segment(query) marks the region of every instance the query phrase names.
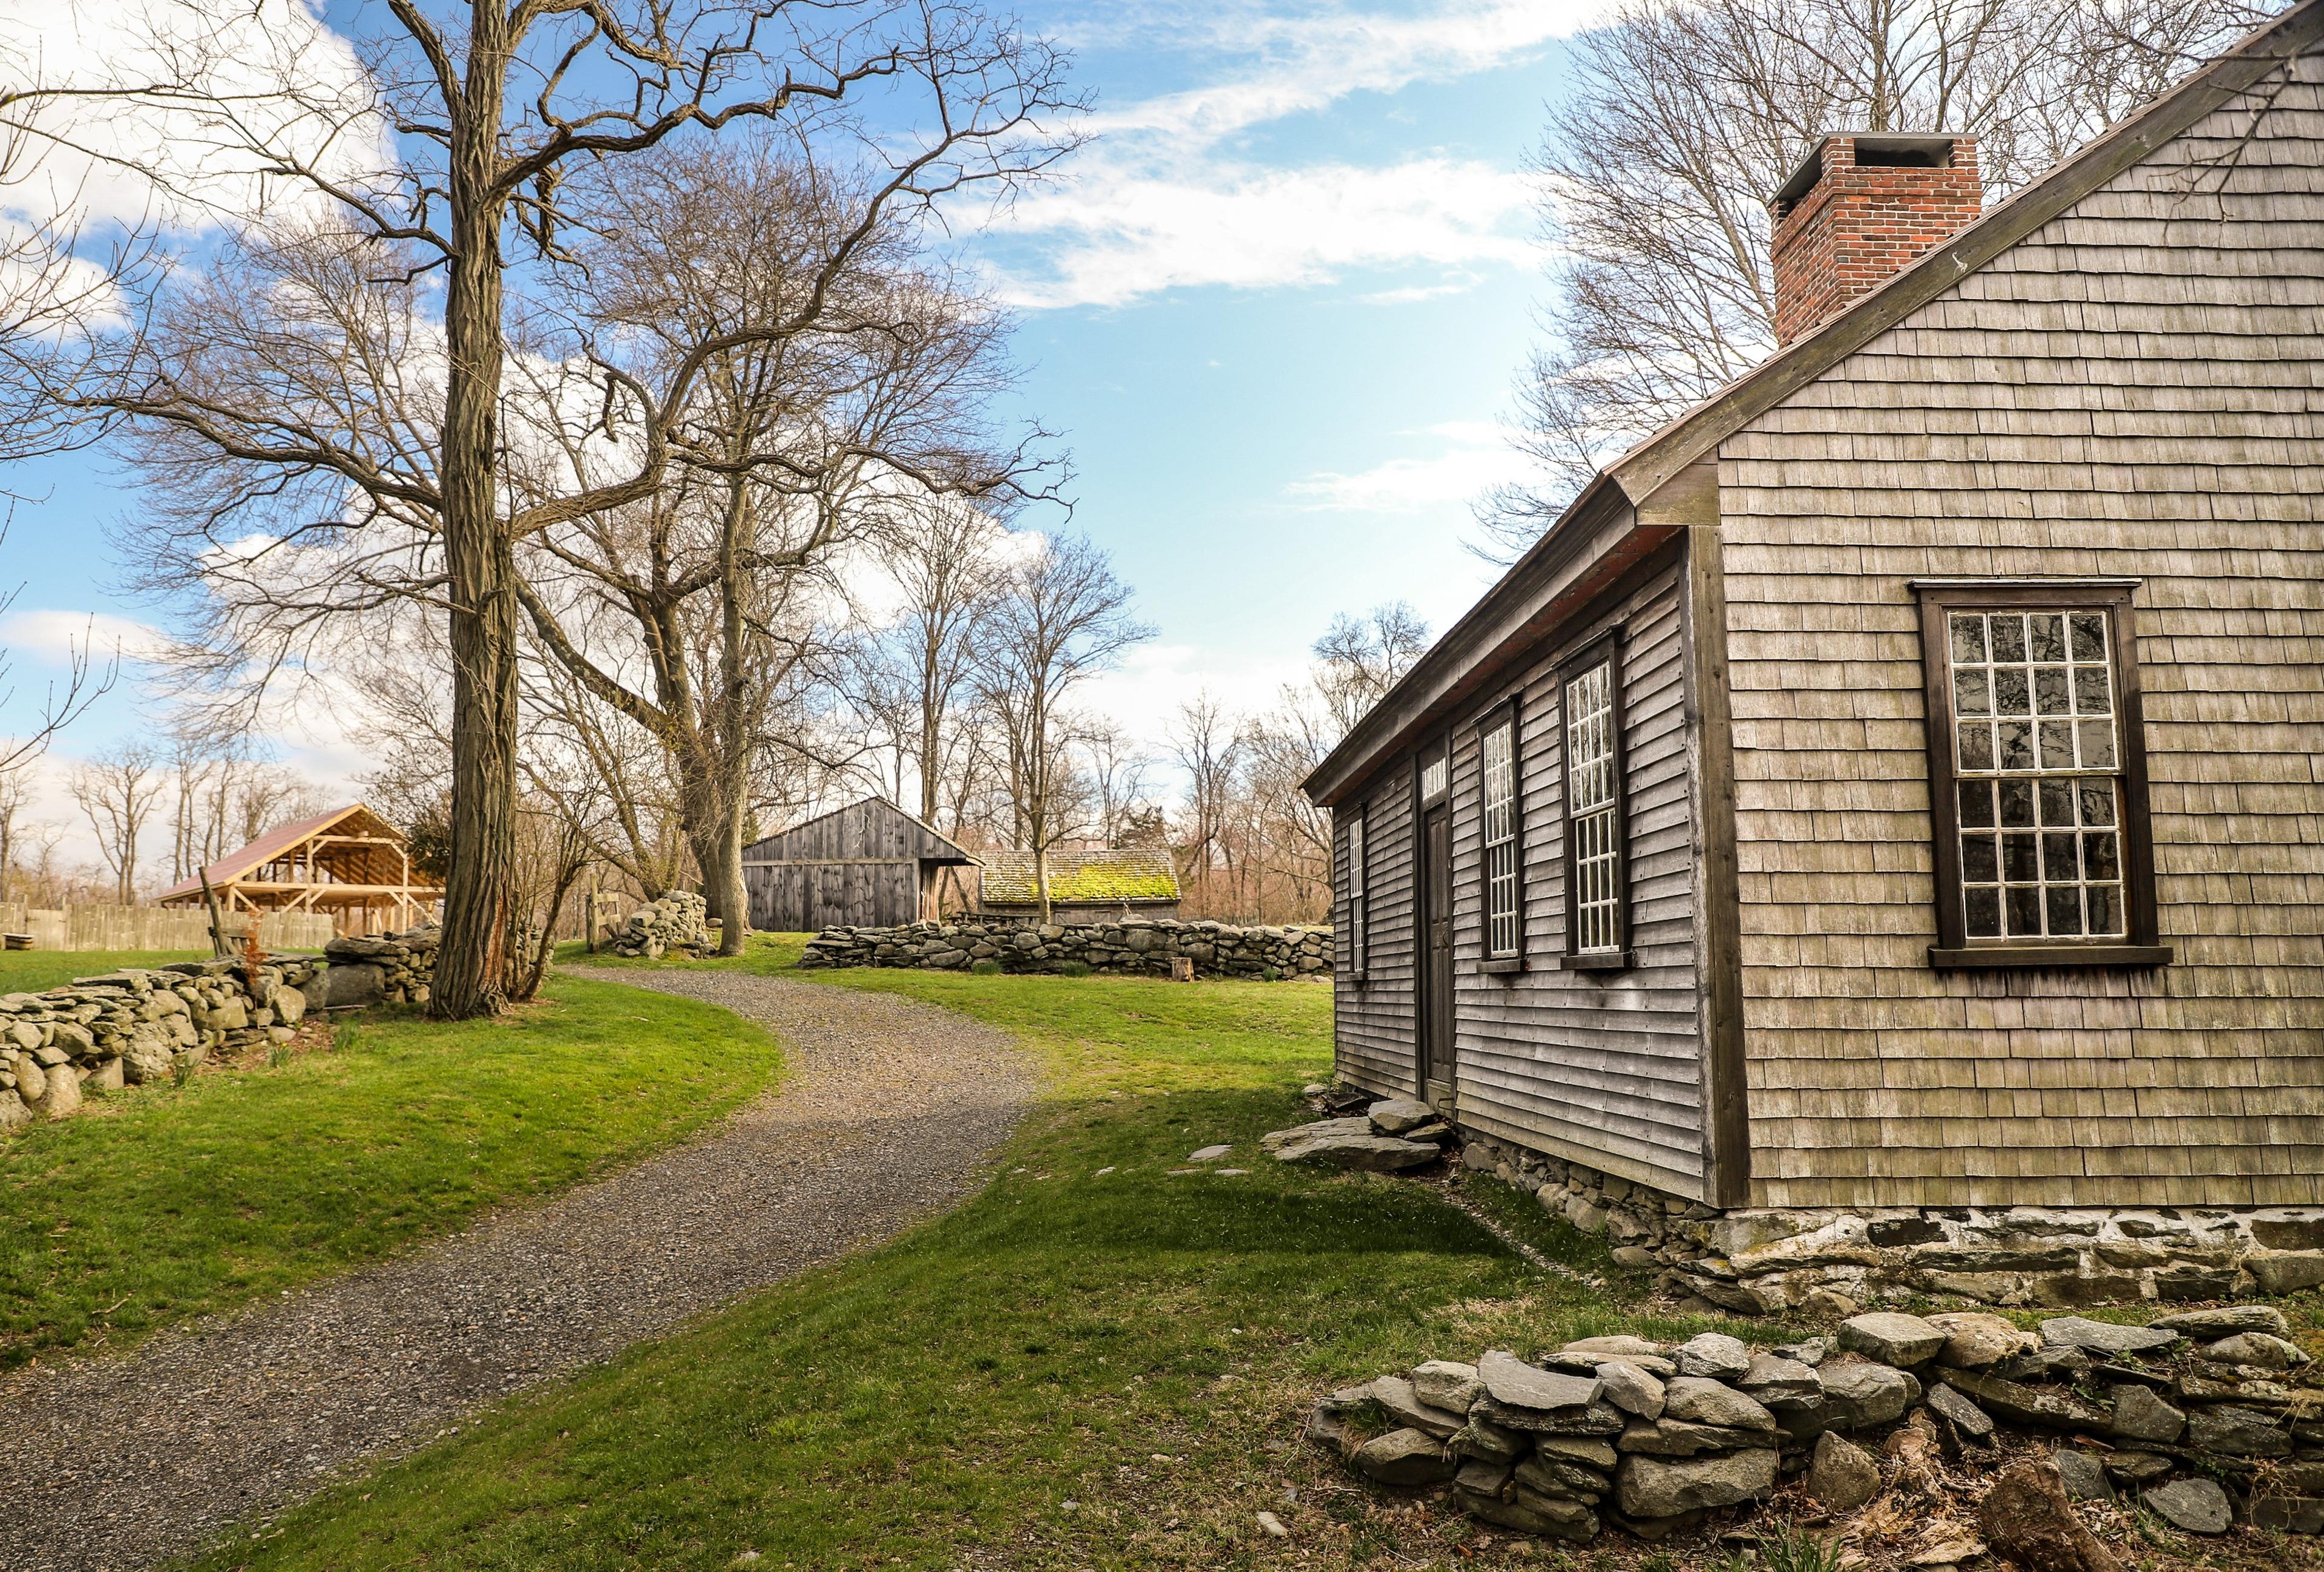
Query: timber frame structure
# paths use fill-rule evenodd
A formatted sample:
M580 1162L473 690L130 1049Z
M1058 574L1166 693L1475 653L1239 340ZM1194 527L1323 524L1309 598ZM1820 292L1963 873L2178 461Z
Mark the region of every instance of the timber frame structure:
M180 882L157 898L161 905L202 905L205 879L223 914L312 911L328 914L341 936L408 928L433 913L444 892L439 882L412 871L407 839L401 831L359 802L277 828L208 865L198 877Z

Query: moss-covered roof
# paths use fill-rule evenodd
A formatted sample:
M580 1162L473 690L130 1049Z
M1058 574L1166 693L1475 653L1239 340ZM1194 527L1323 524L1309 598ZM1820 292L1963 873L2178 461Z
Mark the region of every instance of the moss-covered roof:
M1166 849L1051 852L1047 858L1051 902L1087 904L1178 901L1180 890L1170 853ZM987 906L1038 905L1033 855L1030 852L984 853L981 902Z

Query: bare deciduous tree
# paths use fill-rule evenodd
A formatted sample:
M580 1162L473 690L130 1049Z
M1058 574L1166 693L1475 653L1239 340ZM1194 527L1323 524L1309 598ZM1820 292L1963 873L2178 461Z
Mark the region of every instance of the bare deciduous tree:
M1399 601L1378 606L1359 617L1341 613L1310 648L1315 662L1310 679L1329 712L1327 744L1335 744L1411 668L1429 646L1431 631L1408 603Z
M1976 135L1987 190L2000 195L2024 182L2255 21L2259 10L2237 0L1627 0L1609 19L1575 40L1572 90L1555 110L1537 163L1543 229L1560 249L1547 323L1552 337L1520 384L1527 452L1543 468L1540 484L1500 492L1480 511L1488 556L1512 560L1553 519L1602 461L1751 367L1774 347L1767 200L1816 135L1840 131L1949 132Z
M146 825L168 781L155 752L142 744L131 744L75 766L69 776L69 791L96 836L102 857L114 878L115 901L126 905L134 900L140 845Z
M706 134L749 122L845 139L882 169L874 214L1037 171L1069 143L1052 131L1068 99L1056 51L968 8L866 0L595 0L585 5L471 0L443 15L396 0L356 73L333 67L326 48L268 50L306 21L262 0L254 12L163 3L136 59L161 62L160 79L108 84L124 107L149 107L188 127L180 200L199 203L220 166L300 201L256 225L235 210L207 303L231 315L206 323L201 289L163 296L161 331L111 332L89 319L93 354L34 368L58 404L166 431L161 469L207 456L208 504L176 510L178 559L243 577L280 639L385 595L425 595L447 620L452 696L451 844L445 930L429 1007L441 1017L492 1013L509 994L516 929L519 546L540 532L640 502L662 485L671 456L673 388L649 389L582 340L521 344L512 327L570 265L578 217L571 195L667 143L699 148ZM575 418L600 424L618 458L568 490L527 488L514 467L527 458L503 424L518 348L529 361L592 363L598 393ZM352 550L325 592L274 606L281 559L374 531L385 538ZM299 295L266 287L270 266L318 284ZM43 135L39 116L0 114L0 125ZM864 94L887 95L876 111L841 118ZM234 544L256 532L272 543L254 551ZM909 133L914 97L926 134Z
M975 686L1006 740L1007 785L1018 846L1033 854L1036 884L1045 923L1052 914L1047 866L1049 849L1074 834L1084 792L1074 756L1076 730L1067 702L1076 690L1153 633L1130 614L1130 590L1116 578L1104 554L1084 538L1052 538L1038 554L1012 564L1004 576L979 653Z

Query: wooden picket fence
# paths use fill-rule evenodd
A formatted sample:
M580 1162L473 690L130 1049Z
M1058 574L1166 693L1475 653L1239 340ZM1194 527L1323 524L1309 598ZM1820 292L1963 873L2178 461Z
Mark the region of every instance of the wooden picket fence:
M82 904L44 909L19 903L0 903L0 934L30 936L33 949L64 951L208 950L211 943L207 912L198 908ZM335 934L329 916L312 912L267 913L260 919L259 942L268 949L320 949ZM248 931L249 914L231 912L225 920L230 935L238 939Z

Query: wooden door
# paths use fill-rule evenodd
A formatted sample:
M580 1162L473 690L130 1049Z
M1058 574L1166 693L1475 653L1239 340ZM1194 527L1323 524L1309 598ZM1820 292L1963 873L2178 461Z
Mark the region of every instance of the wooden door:
M1452 919L1449 810L1442 804L1426 811L1424 822L1424 861L1422 874L1422 1074L1424 1101L1449 1098L1455 1086L1455 1041L1453 1019Z

